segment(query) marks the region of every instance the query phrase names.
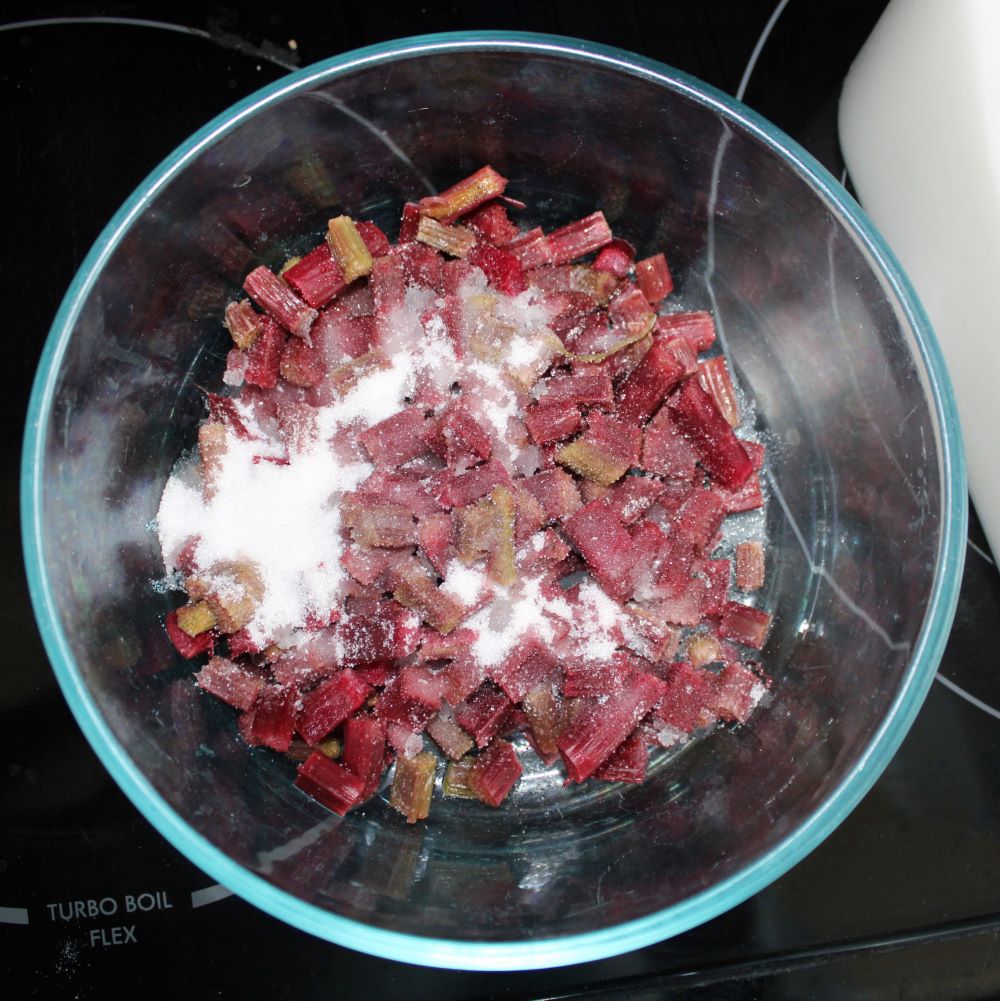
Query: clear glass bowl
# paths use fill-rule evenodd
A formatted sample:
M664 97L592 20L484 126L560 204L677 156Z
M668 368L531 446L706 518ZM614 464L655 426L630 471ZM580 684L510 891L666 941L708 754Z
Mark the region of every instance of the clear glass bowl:
M27 567L38 621L56 674L80 726L116 780L148 819L198 867L267 912L330 941L393 959L443 967L497 969L554 966L622 953L681 932L737 904L779 876L829 834L870 787L902 740L931 683L953 617L963 562L967 494L958 425L945 368L925 316L887 247L843 189L803 150L743 106L673 70L629 54L565 38L479 33L416 38L349 53L296 73L248 98L196 134L144 182L103 232L70 288L48 339L32 395L23 462L23 524ZM503 172L535 223L553 226L602 207L616 232L647 254L664 249L678 280L678 303L714 310L722 338L771 444L768 478L769 586L762 600L776 615L764 660L775 681L771 704L742 728L724 729L655 764L645 785L564 789L554 774L533 773L499 812L473 802L437 800L430 822L410 827L382 801L338 819L292 787L290 763L242 744L226 708L197 695L163 635L162 618L176 600L153 586L163 572L151 523L172 464L194 442L206 388L219 385L227 338L219 317L249 269L312 246L333 213L373 218L394 234L401 204L450 183L486 162Z

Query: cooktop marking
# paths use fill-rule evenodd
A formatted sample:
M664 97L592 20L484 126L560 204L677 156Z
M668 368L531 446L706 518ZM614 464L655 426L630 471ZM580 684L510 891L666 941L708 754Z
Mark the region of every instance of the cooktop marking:
M28 911L26 908L4 907L0 907L0 923L28 925L29 921Z

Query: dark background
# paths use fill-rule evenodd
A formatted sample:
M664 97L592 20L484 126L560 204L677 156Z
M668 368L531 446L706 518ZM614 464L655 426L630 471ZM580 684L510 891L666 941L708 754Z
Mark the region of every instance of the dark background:
M393 8L374 3L248 7L111 4L7 4L0 16L0 212L6 244L0 259L0 314L3 318L0 557L0 618L5 642L0 691L0 988L9 997L92 998L124 984L148 997L403 998L680 998L689 999L990 998L1000 996L1000 719L937 683L901 751L861 805L819 849L770 887L739 907L684 936L614 959L541 973L469 974L419 969L352 953L288 928L234 897L196 908L190 894L212 885L148 826L112 783L79 733L63 701L38 638L23 578L17 505L21 437L31 380L49 326L70 279L107 220L138 183L184 138L230 104L293 69L356 47L397 37L447 30L505 28L571 35L617 46L669 63L733 95L774 4L771 0L665 0L655 3L415 3ZM875 0L791 0L766 43L744 96L747 103L807 147L839 178L843 168L836 140L836 103L844 74L886 4ZM995 636L1000 619L1000 583L974 516L961 602L941 674L991 706L1000 705ZM54 921L48 903L161 890L172 906L137 917L136 943L91 945L92 920Z

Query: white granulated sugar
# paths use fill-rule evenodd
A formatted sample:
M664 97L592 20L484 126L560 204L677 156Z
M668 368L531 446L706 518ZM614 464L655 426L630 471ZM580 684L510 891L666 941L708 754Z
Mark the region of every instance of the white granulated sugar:
M163 494L157 517L158 531L169 573L175 568L173 562L191 535L201 536L194 556L199 567L210 573L213 563L247 561L255 565L264 587L264 597L248 629L256 640L267 641L280 631L302 625L310 612L324 614L339 604L339 589L345 575L340 563L339 511L332 498L336 493L353 488L372 471L368 464L342 465L322 443L290 456L287 464L252 460L262 450L259 442L243 440L231 432L214 481L215 491L210 500L203 497L200 486L179 475L171 478Z
M519 579L511 588L496 587L492 603L469 619L467 625L478 633L472 645L473 654L480 663L488 667L502 662L520 640L531 634L543 642L550 642L556 637L551 616L568 612L568 604L561 599L549 600L541 592L542 578Z
M579 586L579 598L570 632L570 640L577 655L588 661L609 660L619 645L622 629L627 627L630 621L627 613L592 580L586 578Z
M359 429L373 425L395 414L406 406L405 400L413 392L415 385L415 374L408 355L404 355L393 362L388 368L374 371L361 378L347 394L333 404L318 411L320 422L320 436L332 437L338 427L357 424Z
M467 606L473 605L481 595L486 585L486 577L484 572L480 569L466 565L457 560L452 560L447 567L447 573L439 589L451 595Z

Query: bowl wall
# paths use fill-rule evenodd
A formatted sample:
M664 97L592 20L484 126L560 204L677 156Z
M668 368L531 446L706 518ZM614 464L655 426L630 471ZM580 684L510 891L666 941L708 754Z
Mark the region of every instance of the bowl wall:
M278 85L199 136L156 173L102 237L57 318L38 380L26 453L26 549L36 605L57 674L84 729L129 795L176 845L215 877L280 917L341 943L411 961L454 966L550 965L624 951L703 921L772 880L829 832L868 787L900 741L929 685L954 608L964 533L964 480L947 382L926 323L893 263L854 205L802 151L779 152L777 134L749 113L678 75L608 50L571 51L562 42L484 38L421 43L337 60ZM760 601L776 615L763 660L774 681L770 704L742 728L720 731L656 762L645 785L563 789L558 773L530 772L503 810L438 798L429 823L410 827L382 801L338 819L291 787L292 764L242 745L227 708L199 696L165 638L161 620L177 599L155 585L164 573L151 523L174 461L194 444L205 388L218 388L227 348L221 312L256 263L274 266L314 245L335 213L374 219L394 236L401 204L440 189L487 162L510 179L509 193L527 203L526 219L548 227L603 208L614 230L645 254L666 251L684 308L710 309L768 444L768 586Z

